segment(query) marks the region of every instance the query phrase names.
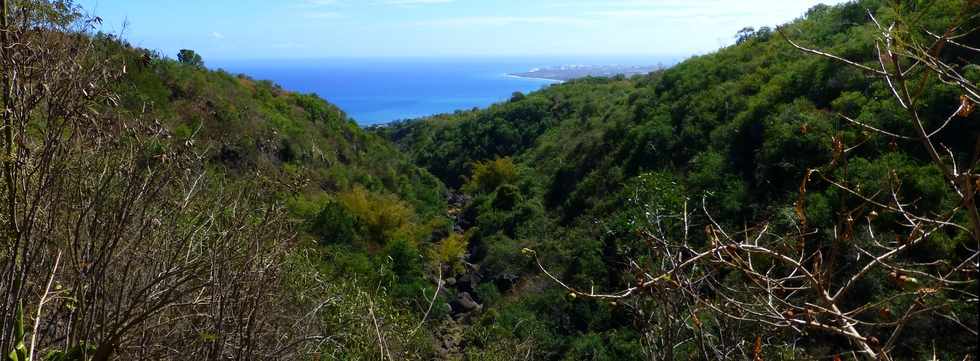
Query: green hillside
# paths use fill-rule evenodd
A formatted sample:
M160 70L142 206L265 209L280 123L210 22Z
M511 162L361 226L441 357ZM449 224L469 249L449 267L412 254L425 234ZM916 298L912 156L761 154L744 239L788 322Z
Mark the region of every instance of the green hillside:
M273 83L206 67L207 60L186 49L174 59L95 31L102 19L88 17L70 1L2 0L0 59L3 111L0 132L0 288L7 294L1 302L0 354L11 360L71 361L224 359L372 360L968 359L977 353L977 254L980 226L975 199L980 182L980 112L974 112L980 75L980 5L970 0L912 1L860 0L837 6L818 5L780 29L744 29L732 45L644 76L576 79L488 107L363 129L336 106L314 95L292 92Z
M139 49L126 48L119 51L127 55L128 74L119 85L123 109L141 111L172 128L173 136L179 140L203 143L209 159L227 171L243 173L258 170L278 170L284 172L284 179L292 179L306 183L305 190L313 194L317 192L336 192L360 185L374 192L396 194L428 217L442 210L444 196L439 182L413 165L387 142L360 129L342 110L312 94L301 94L288 91L269 81L252 79L244 75L235 75L222 71L208 71L203 66L168 59Z
M436 259L455 257L435 242L450 235L445 186L384 139L360 129L342 110L314 95L291 92L269 82L205 68L205 59L186 49L176 59L132 46L116 36L93 32L102 19L87 17L73 2L3 1L4 52L0 57L5 93L2 197L6 205L2 221L4 239L2 287L6 293L0 312L4 314L0 350L12 360L40 359L51 360L180 359L308 359L313 353L329 359L361 359L394 352L404 359L430 359L434 343L431 330L419 328L426 308L421 303L435 292ZM392 335L383 352L376 347L377 333Z
M387 140L359 128L342 110L315 95L290 92L271 82L204 68L203 63L173 59L132 47L111 38L99 39L121 56L128 70L116 85L121 101L114 113L142 113L142 117L166 125L168 141L191 145L212 175L251 182L269 183L264 199L285 205L296 243L288 253L284 271L288 273L283 297L294 297L295 307L324 307L318 312L323 318L317 328L346 333L346 329L363 327L368 322L369 298L389 318L387 327L399 338L390 343L419 359L429 357L432 343L426 330L409 335L407 329L422 317L421 292L434 293L435 282L425 278L434 275L439 246L433 242L449 235L450 223L446 215L446 187L428 172L416 166ZM372 335L365 330L349 334L336 349L323 351L339 359L373 354Z
M657 231L698 244L710 243L704 209L726 228L751 234L756 224L789 227L801 220L794 208L800 196L800 185L809 169L822 169L864 189L887 191L894 180L902 179L898 197L913 199L915 210L932 215L954 207L960 199L944 185L943 176L917 144L876 134L846 121L838 114L902 134L916 134L886 84L849 65L796 49L772 28L740 32L737 44L643 77L576 80L527 95L515 94L510 101L482 109L375 128L444 182L475 197L463 213L472 255L470 261L479 264L483 282L476 293L492 308L476 321L489 329L474 330L468 337L475 345L495 345L513 339L532 340L534 352L546 359L645 359L672 327L693 327L691 321L672 323L642 312L674 312L681 315L707 311L680 295L669 305L656 305L657 297L636 297L613 303L572 298L519 251L531 248L550 272L579 290L623 290L640 277L634 263L658 261L640 234ZM867 9L883 24L902 18L937 34L945 31L967 5L959 1L917 2L895 6L881 1L861 1L833 7L818 6L779 30L795 42L877 68L874 45L877 34ZM845 219L870 212L866 205L825 181L813 181L805 192L805 221L814 231L806 246L825 253L824 262L837 265L829 277L842 281L853 273L868 238L850 247L836 243L835 228L848 227ZM931 318L904 329L904 340L893 353L898 358L921 358L931 354L934 341L953 357L976 350L975 338L954 321ZM800 338L746 322L738 327L739 334L717 335L719 343L752 343L756 337L778 337L768 352L812 358L853 349L846 340L818 332ZM959 89L931 78L922 83L920 104L928 129L937 129L961 103ZM933 140L950 148L952 158L960 165L971 164L980 123L975 112L952 122ZM976 238L962 228L934 233L913 252L923 259L957 259L975 247ZM894 296L895 287L880 274L861 284L863 290L845 302L855 304ZM950 46L943 54L975 84L980 78L976 52ZM699 346L689 341L674 351L692 358ZM690 214L692 227L679 234L680 214ZM722 272L716 275L734 288L740 278ZM885 340L891 329L885 325L870 332ZM840 143L855 148L843 157L833 149ZM975 309L962 311L975 330ZM673 337L693 337L698 333L679 329ZM976 31L963 41L977 43ZM954 222L969 223L962 212ZM902 234L901 227L879 230Z

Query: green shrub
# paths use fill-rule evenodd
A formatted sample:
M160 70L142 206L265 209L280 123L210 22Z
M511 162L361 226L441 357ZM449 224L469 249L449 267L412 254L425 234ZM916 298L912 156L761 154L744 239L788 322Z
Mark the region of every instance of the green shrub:
M357 227L356 220L344 206L338 202L333 200L329 200L311 222L310 231L317 236L321 244L353 244L357 238Z

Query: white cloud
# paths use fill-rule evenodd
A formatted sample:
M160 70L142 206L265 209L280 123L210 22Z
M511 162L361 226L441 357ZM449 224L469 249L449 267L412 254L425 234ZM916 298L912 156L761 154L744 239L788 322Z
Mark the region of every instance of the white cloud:
M612 22L616 24L631 24L655 22L668 22L672 24L710 24L730 26L750 26L777 25L802 15L805 10L819 3L838 4L849 0L634 0L538 0L544 2L544 8L552 8L557 11L510 16L469 16L428 20L410 23L417 26L468 27L478 26L495 27L521 25L594 25ZM450 3L455 0L374 0L390 5L409 5Z
M212 32L210 35L210 37L217 40L221 40L225 39L225 35L219 32Z
M803 15L806 10L820 3L835 5L849 0L663 0L604 0L600 1L586 0L572 1L562 0L547 3L549 7L599 22L649 28L658 26L683 26L712 27L729 31L731 27L754 26L773 26L785 23Z

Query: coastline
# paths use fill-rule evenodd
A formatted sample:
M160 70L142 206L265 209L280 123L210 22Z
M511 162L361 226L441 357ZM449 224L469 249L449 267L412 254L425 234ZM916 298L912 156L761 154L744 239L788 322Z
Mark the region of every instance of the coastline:
M511 73L504 74L505 78L506 77L522 79L528 79L546 81L557 84L561 84L566 82L566 80L553 79L549 78L538 77L526 76L519 75Z

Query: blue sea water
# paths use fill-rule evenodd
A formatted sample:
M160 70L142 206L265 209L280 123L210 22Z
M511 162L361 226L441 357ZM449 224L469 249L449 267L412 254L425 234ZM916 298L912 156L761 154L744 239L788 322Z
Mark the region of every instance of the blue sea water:
M213 68L220 68L233 73L244 73L256 79L272 80L289 90L316 94L341 108L361 125L372 125L486 106L506 100L515 92L531 92L558 82L548 80L511 77L506 74L527 71L534 68L574 64L595 65L621 64L626 65L643 65L672 64L677 60L669 57L653 58L554 58L529 59L507 58L347 58L296 60L261 60L219 61L208 64Z

